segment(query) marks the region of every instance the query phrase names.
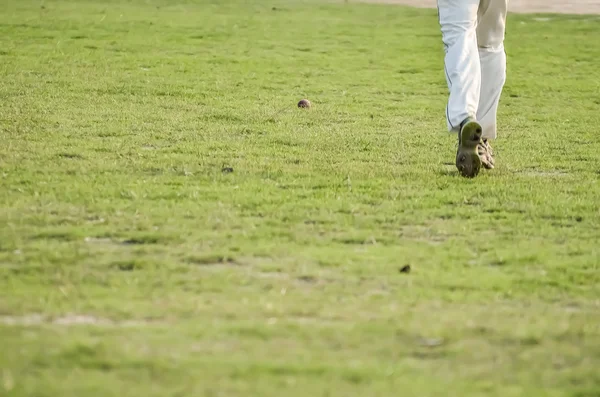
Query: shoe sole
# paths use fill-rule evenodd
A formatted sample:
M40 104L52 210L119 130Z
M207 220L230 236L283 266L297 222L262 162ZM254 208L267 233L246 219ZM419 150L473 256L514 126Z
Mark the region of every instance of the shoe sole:
M488 170L492 170L495 168L495 164L494 161L488 158L486 161L482 161L482 164L484 168ZM481 156L480 157L481 159Z
M493 155L493 152L489 146L486 146L484 151L485 151L484 157L480 154L481 161L482 159L482 164L485 169L490 170L494 169L495 163Z
M460 130L461 137L456 159L456 166L458 170L463 177L472 178L476 177L480 172L482 165L482 161L478 153L477 147L481 139L482 133L482 128L480 124L475 121L468 121Z

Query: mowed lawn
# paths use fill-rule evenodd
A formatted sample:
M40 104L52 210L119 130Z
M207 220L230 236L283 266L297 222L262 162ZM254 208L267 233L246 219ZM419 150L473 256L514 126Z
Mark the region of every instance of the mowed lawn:
M447 94L443 69L443 52L436 11L379 5L293 1L2 0L0 8L0 395L25 397L136 396L549 396L600 397L600 39L600 16L510 15L507 36L509 75L499 114L500 139L495 142L498 168L471 181L458 176L454 166L456 139L445 130L444 108ZM304 97L314 102L311 109L298 109L295 104Z

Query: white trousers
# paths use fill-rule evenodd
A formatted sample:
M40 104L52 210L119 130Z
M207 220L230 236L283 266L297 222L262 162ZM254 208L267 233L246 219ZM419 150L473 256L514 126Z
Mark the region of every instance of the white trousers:
M504 49L505 28L508 0L438 0L438 12L445 52L445 66L446 78L449 90L449 97L446 109L447 122L449 131L458 131L462 122L469 117L475 117L483 127L483 138L496 139L496 129L497 109L506 78L506 55Z

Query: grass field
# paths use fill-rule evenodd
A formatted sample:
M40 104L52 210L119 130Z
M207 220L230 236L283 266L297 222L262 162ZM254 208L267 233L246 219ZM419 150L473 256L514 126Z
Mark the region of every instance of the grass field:
M280 1L65 0L61 1L3 0L0 11L0 396L292 396L600 396L600 71L600 17L510 15L507 36L509 74L501 109L496 169L471 181L458 176L454 166L455 138L446 132L444 114L446 96L441 39L435 11L380 5ZM310 110L297 109L296 102L307 96L314 104Z

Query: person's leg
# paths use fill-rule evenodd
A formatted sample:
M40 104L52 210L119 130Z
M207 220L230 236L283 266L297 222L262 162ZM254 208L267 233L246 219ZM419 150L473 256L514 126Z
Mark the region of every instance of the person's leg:
M459 144L456 159L456 167L464 177L475 177L479 173L482 163L478 150L478 146L481 141L482 127L476 120L480 98L481 88L481 68L476 33L480 0L438 0L438 12L445 52L444 64L449 91L449 97L446 109L446 117L449 130L458 132Z
M476 118L480 99L481 83L481 68L478 49L476 32L479 4L480 0L438 0L438 12L445 52L445 58L444 63L449 94L446 110L447 123L449 131L459 131L462 122L470 117Z
M481 84L480 95L477 113L477 118L483 127L483 139L495 139L497 134L496 120L499 101L506 79L506 57L504 46L505 28L508 0L481 0L478 15L477 35L481 72Z

